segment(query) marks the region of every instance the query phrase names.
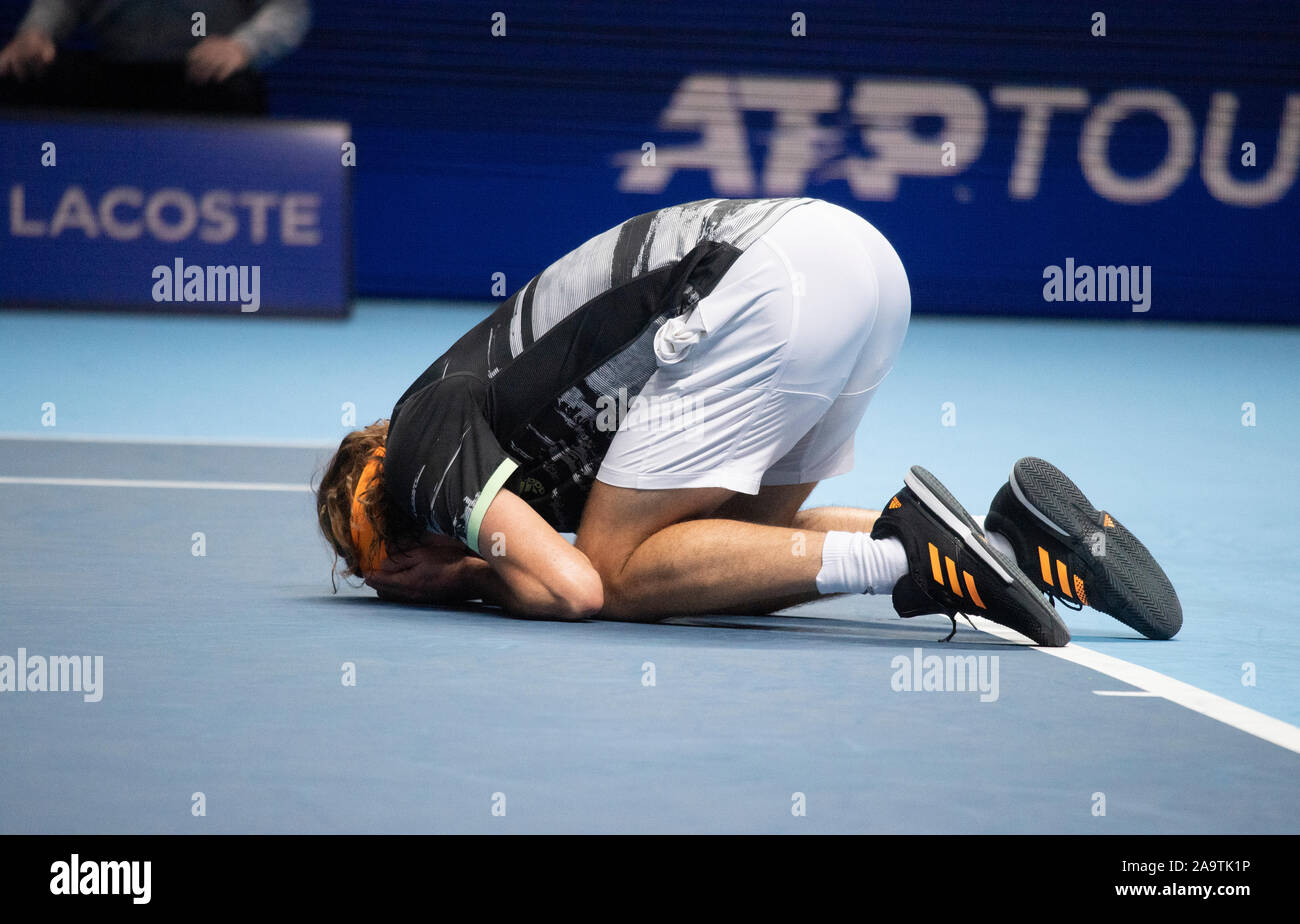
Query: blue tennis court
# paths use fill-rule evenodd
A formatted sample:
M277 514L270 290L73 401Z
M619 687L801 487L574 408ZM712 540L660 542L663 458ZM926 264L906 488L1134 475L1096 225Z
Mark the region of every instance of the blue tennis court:
M345 430L385 415L410 380L487 310L482 304L361 301L346 322L3 312L5 380L1 409L0 656L103 658L95 691L0 696L7 755L0 773L0 831L17 832L536 832L1295 833L1300 812L1300 654L1288 601L1296 569L1294 461L1300 450L1300 331L1278 327L915 318L899 362L857 433L857 471L821 485L811 501L879 508L913 462L934 470L972 511L981 514L1017 457L1032 453L1054 461L1137 532L1162 562L1182 600L1186 625L1173 641L1151 642L1095 611L1065 614L1075 642L1056 653L1033 649L992 624L962 625L949 645L944 617L898 620L886 598L837 597L765 617L699 616L650 625L513 620L486 606L445 609L380 603L368 589L330 588L330 556L316 527L310 484ZM971 667L974 690L907 690L935 657ZM386 343L385 362L363 369L349 363L361 343Z

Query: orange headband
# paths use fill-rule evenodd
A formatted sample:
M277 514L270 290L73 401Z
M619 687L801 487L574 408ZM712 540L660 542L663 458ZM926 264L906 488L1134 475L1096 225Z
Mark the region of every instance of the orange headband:
M379 566L387 559L387 552L382 541L376 542L374 526L366 514L362 499L379 473L381 462L385 455L385 449L381 447L374 451L357 481L351 504L350 527L352 539L358 555L360 569L364 577Z

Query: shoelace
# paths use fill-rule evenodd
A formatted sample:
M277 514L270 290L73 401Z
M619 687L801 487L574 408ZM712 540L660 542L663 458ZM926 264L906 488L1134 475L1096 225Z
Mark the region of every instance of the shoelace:
M952 622L952 629L948 636L940 640L940 642L948 642L954 637L957 630L957 622L956 615L949 613L947 614ZM969 615L962 613L961 616L966 619L973 629L978 630L969 616Z
M1058 591L1054 590L1046 592L1046 596L1054 609L1056 605L1058 598L1064 606L1068 609L1076 611L1082 610L1083 605L1077 601L1066 597Z

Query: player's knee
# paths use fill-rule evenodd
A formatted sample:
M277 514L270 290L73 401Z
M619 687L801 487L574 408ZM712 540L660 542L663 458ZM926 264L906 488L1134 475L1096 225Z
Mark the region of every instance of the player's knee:
M603 575L603 604L600 614L602 618L613 620L635 622L645 622L656 621L663 617L662 609L649 606L644 594L637 593L618 573Z

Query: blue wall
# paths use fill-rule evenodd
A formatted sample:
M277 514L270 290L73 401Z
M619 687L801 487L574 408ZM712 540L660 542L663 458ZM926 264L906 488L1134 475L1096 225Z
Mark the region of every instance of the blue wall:
M568 248L631 215L674 202L715 195L811 194L853 207L894 241L911 275L916 310L1055 316L1299 320L1296 177L1264 196L1259 185L1226 192L1232 181L1261 183L1273 167L1288 94L1295 94L1293 128L1300 135L1300 19L1292 2L1079 3L1063 2L971 4L923 0L834 4L754 0L701 3L436 3L395 0L371 4L316 0L316 25L305 46L270 72L276 115L347 119L359 151L354 186L356 292L360 295L489 297L493 273L502 272L512 290ZM1136 315L1129 302L1045 302L1043 268L1075 264L1151 266L1150 310ZM1053 114L1036 182L1013 195L1012 168L1029 160L1022 109L994 104L1014 87L1072 89L1082 108ZM666 169L681 147L700 144L700 121L739 130L740 147L718 144L703 159L711 169ZM1103 140L1106 111L1136 89L1164 115L1139 111L1114 123L1107 154L1081 150L1081 137ZM1222 155L1205 157L1208 115L1215 93L1239 106ZM675 130L662 124L674 97L713 75L715 92L695 96L695 110ZM909 153L879 135L901 100L914 103L895 127L919 140ZM803 79L781 121L760 98L792 77ZM492 12L507 5L507 36L490 35ZM922 114L946 93L955 99L948 118ZM807 13L807 37L791 36L791 10ZM1103 7L1107 36L1090 35L1092 12ZM940 145L955 138L956 166L943 166ZM656 144L656 167L640 166L642 143ZM1255 143L1257 166L1240 164L1242 142ZM1151 172L1164 161L1173 178L1167 185ZM896 79L912 83L899 88L861 82ZM1095 174L1110 170L1118 192ZM1202 174L1221 178L1212 192Z

